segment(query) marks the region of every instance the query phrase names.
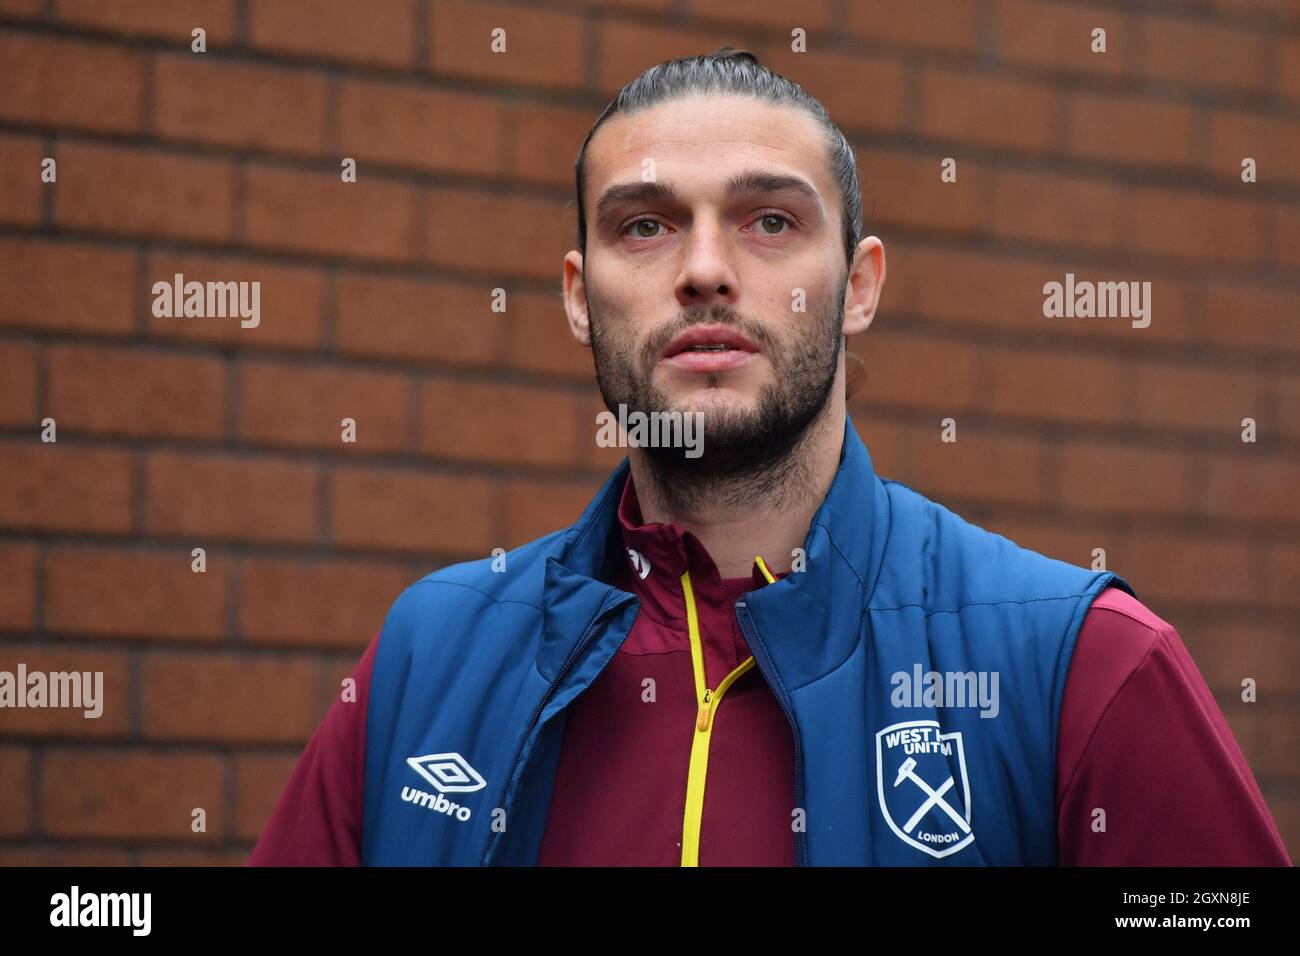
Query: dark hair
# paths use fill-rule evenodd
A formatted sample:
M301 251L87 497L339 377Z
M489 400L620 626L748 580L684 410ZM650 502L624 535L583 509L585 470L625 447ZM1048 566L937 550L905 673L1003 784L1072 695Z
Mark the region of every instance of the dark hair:
M826 133L833 175L839 184L843 200L842 215L846 258L851 263L854 250L863 235L861 194L854 151L843 133L830 118L824 106L796 83L761 65L754 53L725 46L714 53L666 61L650 68L622 88L597 119L586 136L575 161L577 197L577 229L579 250L585 255L586 227L583 195L585 153L592 138L599 127L616 113L629 113L660 103L696 94L718 93L750 96L770 103L788 103L803 109L814 117Z

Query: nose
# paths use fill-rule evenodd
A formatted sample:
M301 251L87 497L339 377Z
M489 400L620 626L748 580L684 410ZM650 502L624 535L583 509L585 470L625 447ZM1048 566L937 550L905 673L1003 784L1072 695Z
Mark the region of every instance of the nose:
M677 298L680 306L701 305L708 306L718 302L734 304L739 293L738 279L731 261L731 247L722 227L716 220L698 217L683 248L683 258L676 286Z

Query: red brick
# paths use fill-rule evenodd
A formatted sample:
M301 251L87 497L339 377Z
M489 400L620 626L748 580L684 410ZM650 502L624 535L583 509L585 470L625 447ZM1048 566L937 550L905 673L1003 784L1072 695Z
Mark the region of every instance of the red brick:
M1282 41L1282 47L1279 88L1282 95L1294 100L1300 100L1300 37L1288 37Z
M1002 535L1020 546L1077 566L1091 568L1095 559L1093 552L1099 548L1106 552L1104 560L1108 561L1112 550L1116 549L1119 536L1099 527L1082 530L1036 515L1025 515L1015 512L1007 514L998 511L979 524L986 529Z
M572 189L575 179L575 162L578 150L599 114L591 110L531 102L507 103L506 125L513 137L512 160L508 169L511 178L524 181L560 185Z
M665 60L711 53L729 41L716 30L706 29L689 30L654 26L642 23L633 24L610 18L596 22L597 76L597 90L603 94L612 95L647 69ZM586 58L580 50L571 61L570 72L565 76L570 85L578 85L586 70ZM765 64L777 68L763 57Z
M236 281L259 282L259 324L245 328L241 318L216 318L155 317L151 308L146 309L150 334L159 337L241 346L249 348L278 347L315 350L321 338L325 282L323 274L316 270L272 264L263 261L187 255L155 254L148 259L146 268L147 284L151 290L156 281L174 283L174 276L179 273L188 281Z
M293 153L317 154L325 150L326 108L326 81L322 76L301 71L223 63L190 54L159 57L156 64L152 130L164 138Z
M0 342L0 424L35 427L37 420L37 405L36 401L38 352L35 348L18 342Z
M557 294L514 293L510 298L507 317L509 321L508 360L515 367L590 382L595 375L591 351L577 342L570 333L561 296Z
M438 380L425 383L421 396L422 449L425 453L459 459L522 464L565 466L575 463L580 443L595 442L595 424L589 434L578 434L577 406L571 393L518 386Z
M53 347L49 356L49 407L61 430L146 437L162 436L213 439L222 435L224 410L224 369L218 359L166 355L84 346Z
M1280 267L1300 266L1300 206L1293 205L1287 206L1277 203L1271 211L1273 223L1272 229L1274 237L1273 243L1268 247L1268 258Z
M956 182L944 182L941 178L943 157L873 149L869 147L856 150L866 215L871 221L865 224L868 234L879 224L898 224L913 228L972 235L983 225L982 208L987 192L993 188L991 170L973 162L958 161Z
M0 867L124 867L133 865L131 854L127 850L94 846L84 847L50 846L34 845L30 844L17 844L13 848L0 849Z
M214 850L152 849L142 849L139 854L139 866L148 868L161 867L241 867L247 865L250 854L244 850Z
M1269 182L1275 179L1292 180L1300 179L1300 171L1295 168L1294 157L1300 154L1300 122L1225 111L1215 111L1210 114L1210 161L1215 172L1241 186L1242 162L1245 157L1252 157L1257 163L1256 175L1260 182Z
M131 465L129 454L113 451L59 448L58 443L42 443L37 439L34 428L31 444L0 444L0 526L56 531L123 533L130 530Z
M1192 506L1191 485L1192 457L1187 453L1136 447L1079 443L1068 445L1063 449L1060 498L1073 509L1166 514L1190 511Z
M505 539L499 546L508 550L523 545L549 533L572 525L579 517L601 486L601 481L576 481L548 482L517 479L506 483L504 503Z
M234 810L237 836L254 841L260 835L297 763L297 758L290 756L243 754L235 757L235 788L236 798Z
M1055 118L1059 107L1057 95L1048 87L973 73L926 68L921 74L917 128L926 136L1038 153L1047 152L1057 147ZM1015 122L1008 122L1008 117L1015 117Z
M24 644L0 644L0 670L16 675L19 663L25 664L27 673L77 672L84 683L86 672L103 674L96 703L92 707L86 697L96 694L96 687L82 683L81 707L6 708L0 715L0 735L22 737L108 738L126 736L131 729L132 685L129 656L126 651L88 650L65 647ZM100 709L100 717L86 717L86 711Z
M42 818L45 830L54 836L187 840L203 843L215 840L225 831L224 760L215 754L174 752L152 753L141 750L105 751L70 747L46 753L43 769ZM206 810L206 833L192 833L192 812L196 807Z
M1133 188L1123 199L1123 234L1133 251L1154 255L1183 257L1217 263L1248 263L1262 257L1266 206L1252 202L1180 191L1151 188Z
M1240 450L1220 455L1213 455L1205 458L1206 482L1202 510L1207 513L1229 517L1271 523L1300 521L1300 500L1295 492L1300 488L1300 464L1263 458L1259 444L1239 443L1240 421L1239 416L1230 439L1238 442Z
M0 629L13 630L29 630L35 627L36 579L36 548L31 545L13 543L0 545Z
M15 836L28 833L32 825L32 810L30 796L30 754L27 748L0 744L0 779L6 783L0 790L0 836Z
M56 194L55 219L59 227L127 235L146 235L209 240L228 240L233 234L234 168L231 163L138 149L80 143L61 143L56 153L59 169L59 188Z
M144 78L142 57L134 52L103 45L22 33L0 34L0 62L5 63L5 95L0 98L0 117L10 120L40 124L44 126L94 130L134 132L140 128ZM60 168L60 183L65 182Z
M1133 409L1137 422L1154 427L1170 426L1208 431L1228 442L1239 436L1243 417L1261 418L1262 406L1259 377L1251 372L1196 368L1145 363L1136 377L1136 398Z
M1132 18L1113 10L1073 7L1033 0L999 0L996 8L997 50L1000 58L1009 62L1025 64L1058 72L1087 74L1113 77L1124 75L1127 56L1133 48L1136 23ZM1093 29L1106 29L1106 52L1093 52Z
M991 178L992 194L988 227L993 234L999 237L1072 245L1085 245L1111 249L1119 241L1118 212L1120 192L1106 181L1080 179L1036 172L1006 171L995 173Z
M1128 319L1050 319L1043 316L1044 285L1050 282L1064 283L1066 272L1077 269L1073 262L1029 262L961 252L937 251L906 245L900 254L896 245L890 260L883 300L886 308L910 312L923 317L960 322L978 328L1000 327L1031 335L1117 339L1139 336L1142 342L1185 342L1192 338L1193 291L1188 283L1157 276L1150 280L1139 274L1117 274L1111 271L1078 274L1076 279L1094 281L1152 281L1151 296L1155 310L1150 327L1135 330Z
M689 0L688 15L694 18L737 22L754 26L775 28L779 34L786 36L796 27L801 27L810 32L824 30L830 25L831 12L829 0L810 0L794 8L785 0L753 0L741 6L727 0Z
M208 551L206 573L192 572L190 552L178 549L165 554L112 551L72 547L55 549L48 555L46 623L51 632L104 637L159 637L171 639L224 639L227 629L227 587L224 560Z
M903 472L906 468L906 458L910 444L910 433L912 429L874 416L871 409L859 407L851 408L852 422L860 438L867 447L874 469L879 476L886 477Z
M1108 163L1169 167L1192 167L1199 164L1201 156L1197 144L1197 119L1194 109L1177 103L1148 101L1093 92L1081 92L1066 99L1067 119L1065 149L1071 156Z
M414 0L368 0L363 4L340 4L331 0L297 0L293 3L283 3L276 0L254 0L249 7L249 34L252 45L286 53L370 63L394 67L411 67L415 59Z
M1295 653L1294 637L1281 623L1255 622L1208 623L1193 620L1178 629L1197 666L1211 686L1232 687L1240 693L1240 682L1245 677L1254 677L1263 693L1284 690L1294 692L1300 689L1300 656Z
M1147 606L1154 608L1162 601L1198 603L1258 602L1259 588L1255 547L1247 543L1225 539L1221 534L1175 535L1144 529L1124 539L1123 545L1112 548L1108 556L1110 568L1127 580Z
M337 347L342 353L390 358L423 363L437 362L458 365L483 366L495 362L506 314L491 312L492 289L482 285L474 287L444 282L346 274L337 278ZM520 294L510 295L508 305L519 302Z
M285 461L158 452L149 456L146 463L146 500L145 527L151 534L192 538L196 546L204 546L209 539L309 543L315 539L317 502L315 468L311 465Z
M1143 20L1142 63L1144 72L1149 79L1199 87L1222 87L1236 90L1261 91L1269 89L1268 65L1272 39L1256 32L1199 21L1150 17Z
M250 243L308 252L387 260L403 260L411 258L415 233L416 193L411 187L377 179L359 164L357 182L344 183L338 173L320 174L258 166L250 167L247 173L247 235Z
M575 245L573 212L569 205L558 201L518 196L491 195L456 189L431 189L425 201L429 225L425 257L437 265L461 268L495 276L518 275L557 280L562 276L564 255Z
M593 439L604 419L599 416L609 411L594 381L588 392L580 401L582 430L584 434L589 427L592 441L580 441L578 465L605 474L613 471L629 453L625 447L603 447Z
M441 171L489 175L501 171L503 110L498 100L490 97L390 83L353 80L342 85L339 109L340 139L344 153L357 159Z
M791 52L787 46L777 45L769 50L763 63L797 83L823 103L831 118L840 128L870 131L897 131L903 128L906 83L902 66L898 61L825 52L812 54Z
M134 326L138 299L135 280L135 254L95 245L0 239L0 288L23 288L22 296L5 296L0 303L0 325L121 335L130 333Z
M1300 548L1283 545L1274 545L1267 550L1267 569L1263 589L1265 600L1272 604L1290 607L1300 607ZM1294 637L1289 646L1294 647Z
M979 7L964 0L916 0L903 4L887 0L856 0L844 6L845 26L849 32L866 41L894 46L931 48L951 53L974 53L978 42L979 22Z
M236 654L156 652L146 655L141 670L144 734L151 739L234 742L297 742L307 738L321 717L316 664L307 658L260 658Z
M1300 376L1289 376L1280 375L1267 385L1268 393L1275 409L1283 410L1300 408ZM1286 435L1293 437L1300 437L1300 417L1285 413L1278 415L1273 426Z
M55 14L61 21L133 35L151 35L174 39L189 50L192 29L200 26L206 31L209 52L215 43L225 43L233 39L237 20L236 0L56 0Z
M330 494L333 541L336 546L424 554L485 554L499 543L492 541L496 500L491 484L481 479L442 475L424 471L420 473L347 467L336 469L331 476Z
M963 425L961 417L935 414L932 428L912 442L913 469L910 474L896 476L927 496L942 501L1012 502L1026 506L1041 505L1047 501L1046 460L1043 444L1037 440L996 436ZM942 427L940 420L943 416L956 418L956 442L941 442Z
M1262 26L1270 26L1273 24L1258 18L1271 17L1287 22L1300 22L1300 11L1291 0L1211 0L1212 6L1230 16L1223 17L1229 22L1247 22L1256 23Z
M46 4L45 0L0 0L0 9L7 17L27 17L38 18L43 16Z
M1211 282L1207 284L1204 295L1205 337L1213 342L1245 348L1276 350L1295 349L1295 317L1300 313L1300 295L1291 293Z
M855 403L865 408L893 405L935 409L953 414L970 409L982 402L976 371L982 348L932 337L902 334L884 329L871 329L864 338L865 358L865 379Z
M490 3L442 0L431 7L429 21L429 48L432 68L438 73L513 84L571 88L584 86L587 69L585 18L571 14ZM506 31L506 50L497 54L492 51L493 31L499 28Z
M984 355L981 381L987 384L987 390L980 397L982 407L996 414L1014 418L1046 419L1074 424L1116 425L1131 419L1127 385L1134 377L1134 365L1103 356L1035 351L997 351L989 349ZM932 366L921 361L920 356L911 373L922 367L927 369L926 378L933 381Z
M1265 698L1253 703L1241 701L1242 688L1239 683L1221 700L1225 713L1232 726L1252 770L1261 777L1276 777L1289 774L1293 770L1295 748L1299 743L1295 729L1294 708L1289 701Z
M244 364L241 370L241 404L240 437L249 443L320 447L347 453L397 451L406 447L412 430L411 417L412 385L406 375L309 367L279 363L256 362ZM346 418L354 419L356 444L343 444L341 423Z
M41 181L42 170L41 166L45 153L41 140L35 137L17 136L0 134L0 221L22 225L36 225L41 221L44 196L43 190L54 186Z
M239 581L241 601L240 633L250 642L309 646L338 647L360 652L378 632L390 605L415 578L401 566L379 562L335 561L308 564L260 559L243 563Z

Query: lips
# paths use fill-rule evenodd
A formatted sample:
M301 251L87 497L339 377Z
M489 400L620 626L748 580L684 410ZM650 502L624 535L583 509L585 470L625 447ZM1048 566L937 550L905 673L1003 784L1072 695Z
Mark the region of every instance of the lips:
M686 352L705 355L724 353L728 351L734 351L753 354L759 352L760 348L749 339L727 326L696 326L680 334L671 341L663 353L662 358L669 359Z

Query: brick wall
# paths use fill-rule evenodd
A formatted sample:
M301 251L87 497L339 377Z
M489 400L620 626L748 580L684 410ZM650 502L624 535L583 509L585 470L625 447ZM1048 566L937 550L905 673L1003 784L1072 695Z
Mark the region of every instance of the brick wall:
M568 338L558 297L561 255L573 244L572 159L587 128L618 86L657 60L737 44L819 95L858 147L870 230L884 238L890 271L876 325L853 344L868 372L851 410L880 468L976 521L1054 556L1087 565L1095 548L1187 642L1238 736L1290 846L1299 846L1300 365L1300 7L1291 0L1190 0L1175 2L633 0L547 4L409 0L0 0L0 668L103 670L107 702L98 721L54 709L0 713L0 863L242 863L304 743L398 590L434 567L516 545L571 521L619 457L592 442L598 401L588 354ZM1152 283L1152 322L1044 318L1042 286L1067 274ZM261 323L153 317L151 284L179 272L191 279L261 281ZM489 30L507 28L508 54L488 53ZM789 51L791 28L806 29L810 53ZM341 157L357 159L358 182L340 182ZM1240 701L1241 678L1259 681L1258 703ZM207 833L191 833L189 808L207 810ZM1107 28L1108 52L1089 52L1093 27ZM942 158L958 160L957 183L939 181ZM1242 157L1258 161L1258 183L1241 182ZM489 291L508 290L508 312L490 311ZM57 183L40 181L42 158L57 159ZM357 443L340 442L342 418L357 420ZM952 417L960 440L940 442L940 419ZM190 52L193 27L206 29L207 53ZM1258 442L1240 441L1244 417L1258 421ZM40 441L44 418L57 421L57 443ZM191 572L194 547L206 549L207 571Z

